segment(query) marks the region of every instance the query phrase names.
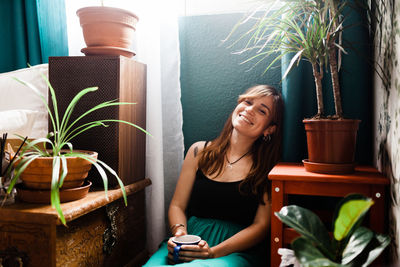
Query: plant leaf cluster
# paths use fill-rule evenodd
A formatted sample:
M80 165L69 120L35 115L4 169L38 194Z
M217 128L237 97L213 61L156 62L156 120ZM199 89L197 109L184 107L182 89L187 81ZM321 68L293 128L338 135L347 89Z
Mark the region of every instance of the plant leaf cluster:
M77 157L83 159L92 163L102 178L106 197L108 188L108 178L105 170L109 171L117 180L122 192L125 205L127 205L127 198L123 183L116 172L104 162L89 155L83 152L74 150L71 140L77 136L93 128L101 126L106 128L110 122L123 123L136 128L145 133L150 135L147 131L137 125L127 121L114 119L103 119L82 123L82 119L96 110L114 106L127 105L132 105L136 103L123 102L119 102L112 100L101 103L89 109L72 121L71 116L80 99L87 94L97 91L99 87L92 87L84 89L77 94L71 101L62 116L59 113L55 91L47 78L43 76L46 81L49 88L52 105L52 110L46 100L46 99L34 85L19 79L14 78L19 82L25 85L38 95L46 107L51 124L54 131L49 133L45 138L39 138L31 141L27 141L19 156L20 160L15 163L14 174L7 192L10 193L22 173L33 161L39 157L53 157L52 171L51 194L51 206L56 209L62 223L66 224L65 218L61 209L59 191L68 172L67 157Z
M233 53L240 54L250 51L256 52L242 63L255 62L254 66L258 65L271 56L275 57L271 62L266 64L265 73L284 57L289 55L290 62L282 78L286 78L289 72L303 60L309 61L312 66L315 83L318 109L316 118L324 116L324 106L322 94L322 79L325 71L330 68L334 93L336 117L341 118L342 114L339 79L337 74L340 66L342 52L347 53L341 44L344 18L343 12L349 1L329 0L279 0L272 4L268 3L268 7L258 9L237 23L224 42L233 38L234 33L244 24L251 24L250 29L238 37L229 47L236 47L241 41L246 40L245 46Z
M373 204L373 200L362 195L356 194L350 194L339 202L334 214L333 223L334 227L333 232L333 238L331 238L325 226L321 221L318 216L309 210L295 205L285 206L280 211L274 213L278 218L301 235L293 241L291 245L297 258L302 266L327 266L338 267L367 266L376 259L390 242L390 237L385 235L375 233L369 229L361 225L362 221L369 209Z
M328 48L328 44L338 36L341 31L341 27L333 28L334 22L337 18L329 18L327 10L328 5L324 5L324 1L289 0L281 7L275 9L273 4L270 9L266 10L262 15L260 12L253 13L238 24L239 25L249 21L255 21L251 28L230 46L231 47L237 44L240 39L248 39L244 48L234 53L241 53L251 50L256 50L256 54L244 62L259 60L256 64L271 55L279 54L274 61L267 65L265 72L269 70L273 65L285 55L294 53L290 64L283 77L285 78L294 65L294 63L298 64L301 59L305 59L312 63L316 63L322 65L327 65Z

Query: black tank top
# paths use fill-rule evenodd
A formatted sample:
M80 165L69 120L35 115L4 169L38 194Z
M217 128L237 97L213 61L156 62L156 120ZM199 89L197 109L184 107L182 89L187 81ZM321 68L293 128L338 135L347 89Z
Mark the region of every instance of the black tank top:
M244 195L239 192L239 185L241 181L233 182L220 182L212 180L205 176L201 170L196 171L196 177L187 209L187 213L188 217L192 216L219 219L234 222L246 226L250 225L253 221L259 204L257 197L254 195Z

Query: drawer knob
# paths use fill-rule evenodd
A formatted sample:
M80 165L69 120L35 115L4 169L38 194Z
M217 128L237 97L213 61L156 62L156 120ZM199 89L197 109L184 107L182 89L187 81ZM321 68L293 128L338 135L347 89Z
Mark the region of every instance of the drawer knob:
M280 190L280 188L279 187L275 187L275 192L279 192Z
M274 240L277 244L279 242L279 238L277 237L275 237Z
M380 198L381 196L382 195L378 192L375 194L376 198Z

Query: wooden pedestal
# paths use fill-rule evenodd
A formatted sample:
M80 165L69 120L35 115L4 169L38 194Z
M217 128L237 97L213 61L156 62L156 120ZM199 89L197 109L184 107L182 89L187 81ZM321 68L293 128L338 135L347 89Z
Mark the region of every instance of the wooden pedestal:
M145 249L146 233L144 211L145 207L144 188L151 183L149 179L145 179L125 187L128 195L128 206L125 207L120 189L109 190L108 194L109 200L105 198L104 191L89 192L88 196L83 199L61 204L67 223L67 227L62 225L55 210L48 205L31 204L20 202L0 208L0 262L5 266L21 266L18 262L22 262L23 266L44 266L48 267L55 266L140 266L147 258L147 253Z

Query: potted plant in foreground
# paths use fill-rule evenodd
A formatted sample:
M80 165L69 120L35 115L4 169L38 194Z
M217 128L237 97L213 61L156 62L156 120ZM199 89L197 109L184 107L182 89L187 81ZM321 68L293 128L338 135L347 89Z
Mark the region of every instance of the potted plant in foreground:
M236 53L242 53L252 50L257 51L254 56L244 62L255 60L257 65L270 55L277 56L266 68L266 72L277 62L288 54L292 58L282 79L303 59L311 63L315 84L318 113L310 119L303 120L307 134L308 153L309 159L302 161L307 165L313 163L320 164L322 168L326 165L327 169L319 169L323 172L351 172L354 168L354 161L356 138L359 120L344 119L342 109L339 78L339 63L340 53L345 51L341 44L341 35L344 29L343 25L344 17L341 13L348 4L348 1L325 0L287 0L277 8L273 5L260 15L256 11L238 23L228 37L227 41L240 25L256 21L252 27L239 37L230 47L235 46L241 40L247 40L245 47ZM323 97L322 82L324 71L329 68L330 70L335 106L335 116L325 116Z
M50 197L51 206L56 209L62 223L67 224L60 205L60 189L75 187L82 185L92 164L97 170L103 179L106 198L107 196L108 179L105 170L108 170L117 180L121 188L125 204L127 204L127 198L123 183L115 171L106 164L97 158L97 152L74 150L71 140L75 137L95 127L107 127L107 123L123 123L134 127L148 134L144 129L132 123L123 120L109 119L104 119L82 123L81 120L91 113L99 109L120 105L131 105L135 103L119 102L115 100L106 101L91 108L73 120L70 119L75 107L81 98L88 93L95 92L99 88L93 87L84 89L77 94L71 101L64 114L59 114L55 92L47 78L43 76L49 87L52 109L49 106L45 98L35 86L31 84L18 79L16 80L27 86L37 94L45 105L48 111L49 119L53 129L46 137L28 141L18 156L18 160L14 163L14 173L7 191L9 194L20 177L25 187L36 189L47 189L51 190ZM36 167L40 167L40 169L33 169Z
M382 252L390 242L390 236L375 233L365 227L361 226L362 221L370 207L373 205L373 200L358 194L353 194L347 196L339 202L334 215L333 222L333 238L331 238L326 228L317 215L308 210L295 205L287 206L283 207L279 212L274 213L281 221L294 229L301 236L292 241L291 246L299 263L305 267L310 266L327 266L338 267L367 266L373 262Z

